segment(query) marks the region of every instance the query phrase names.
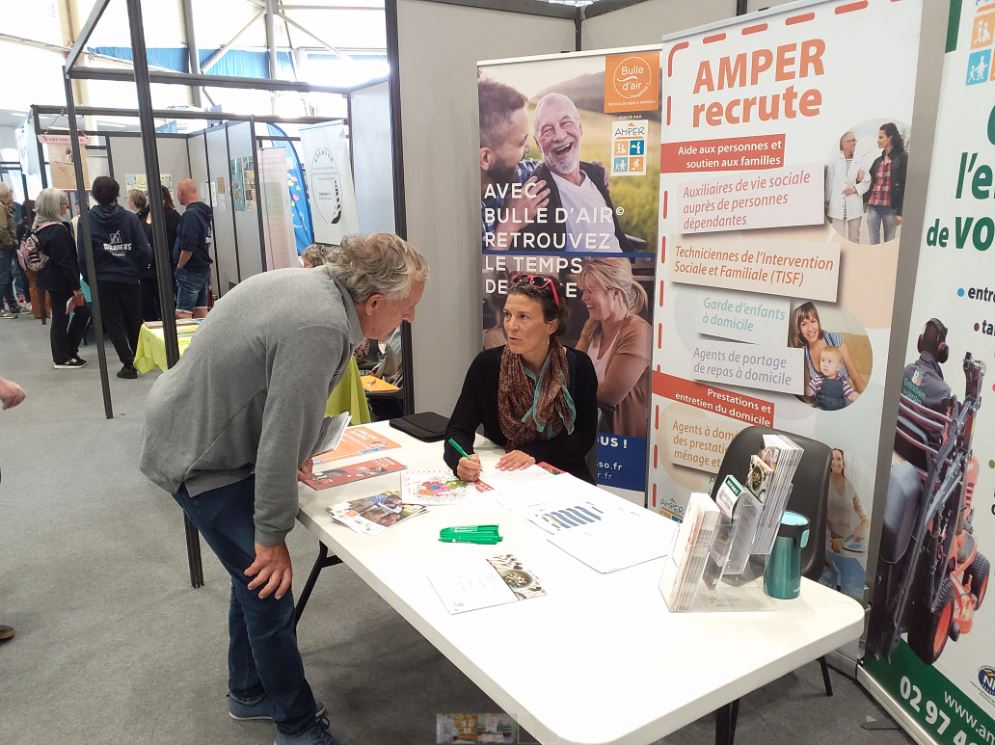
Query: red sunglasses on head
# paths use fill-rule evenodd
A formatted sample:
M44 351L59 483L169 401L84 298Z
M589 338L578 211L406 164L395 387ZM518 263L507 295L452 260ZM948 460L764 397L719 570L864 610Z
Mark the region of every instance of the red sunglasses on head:
M555 284L549 276L524 273L518 273L511 276L510 281L511 285L523 284L527 284L540 289L549 289L555 304L558 309L560 305L560 302Z

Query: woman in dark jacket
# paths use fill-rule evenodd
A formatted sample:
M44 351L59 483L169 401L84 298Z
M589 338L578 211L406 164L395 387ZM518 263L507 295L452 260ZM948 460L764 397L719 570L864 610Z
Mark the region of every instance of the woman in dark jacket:
M593 484L594 479L586 460L595 445L598 415L597 403L598 381L594 367L588 355L564 346L556 339L566 328L567 299L560 284L552 276L521 274L512 277L503 313L507 345L483 351L473 360L447 429L444 459L459 479L475 482L480 476L480 462L472 453L476 429L482 424L484 436L507 450L496 466L500 470L515 470L543 461ZM469 457L463 457L449 442L451 437Z
M63 220L68 215L69 201L64 191L48 187L42 191L36 201L36 216L32 227L40 254L47 258L44 266L34 275L39 291L47 291L51 300L52 323L50 330L50 341L54 367L62 370L84 367L87 363L78 356L78 348L90 316L82 294L75 242L69 224ZM67 323L67 314L73 312L71 320Z
M881 229L884 228L884 243L893 240L896 234L897 226L901 224L908 156L902 137L894 123L888 122L881 126L878 136L878 145L882 150L882 154L871 164L870 172L871 187L867 193L868 223L871 244L881 244Z
M144 320L161 320L161 304L159 298L156 262L154 256L141 280L143 314ZM171 258L176 240L180 216L174 204L167 186L161 185L161 195L164 208L166 235L166 245L167 253ZM137 215L146 235L149 246L153 247L153 238L151 206L146 195L141 192L141 204L129 193L129 199L133 204ZM170 257L172 272L175 276L175 265ZM175 278L171 276L170 286L175 286Z

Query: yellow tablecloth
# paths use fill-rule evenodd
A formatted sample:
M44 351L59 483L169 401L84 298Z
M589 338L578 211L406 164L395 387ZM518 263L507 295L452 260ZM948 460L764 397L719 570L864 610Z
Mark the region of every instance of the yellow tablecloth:
M359 370L354 357L352 357L341 380L333 390L327 402L325 416L331 416L346 411L351 412L353 424L364 424L372 422ZM155 368L165 371L167 366L163 328L153 328L143 325L141 329L134 364L140 373L144 374ZM200 325L182 325L177 327L179 354L183 355Z

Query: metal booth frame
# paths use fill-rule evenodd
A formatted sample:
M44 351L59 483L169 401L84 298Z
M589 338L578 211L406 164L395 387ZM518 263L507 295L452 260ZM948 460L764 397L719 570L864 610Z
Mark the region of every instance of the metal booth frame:
M95 278L88 194L83 175L77 116L90 114L110 116L138 116L148 183L156 184L161 182L155 126L156 117L259 122L316 123L330 121L336 117L300 120L280 117L246 116L193 111L156 111L152 106L151 83L189 86L198 94L201 87L247 88L273 92L324 93L344 96L350 103L352 93L386 81L376 80L350 87L320 86L272 78L256 78L151 70L148 63L141 0L125 0L133 58L133 70L120 70L76 66L91 36L111 0L97 0L66 58L63 71L68 127L74 167L87 274ZM135 83L138 101L138 110L77 108L72 82L84 79ZM166 244L163 203L158 190L152 189L149 194L153 230L152 250L157 273L159 297L163 307L172 307L174 297L170 282L169 249ZM91 285L93 316L105 417L113 419L98 284ZM184 516L186 544L191 585L196 588L204 584L199 537L195 526ZM174 367L179 358L176 324L164 318L163 328L168 368ZM273 34L267 36L270 55L270 75L275 76L275 46ZM395 211L399 226L403 226L403 201L399 210L397 189L395 184ZM199 70L195 45L188 44L194 70ZM37 131L39 115L49 109L35 106L32 113ZM411 380L410 359L408 355L404 360L406 382ZM397 134L391 139L397 173ZM410 330L405 327L404 333L410 349ZM406 397L405 406L410 412L414 403ZM44 173L44 158L41 152L41 169ZM392 109L392 120L396 122L397 114Z

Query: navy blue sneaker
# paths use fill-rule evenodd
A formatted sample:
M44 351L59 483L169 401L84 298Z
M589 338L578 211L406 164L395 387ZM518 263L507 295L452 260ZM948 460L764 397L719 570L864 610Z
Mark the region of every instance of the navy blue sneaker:
M229 714L231 718L240 721L269 721L273 719L273 705L270 699L265 694L252 702L241 701L229 694L228 699ZM327 711L324 702L315 699L316 718L320 717Z
M276 736L275 745L341 745L341 743L328 732L329 723L327 719L320 718L310 730L298 735L287 735L278 731Z

